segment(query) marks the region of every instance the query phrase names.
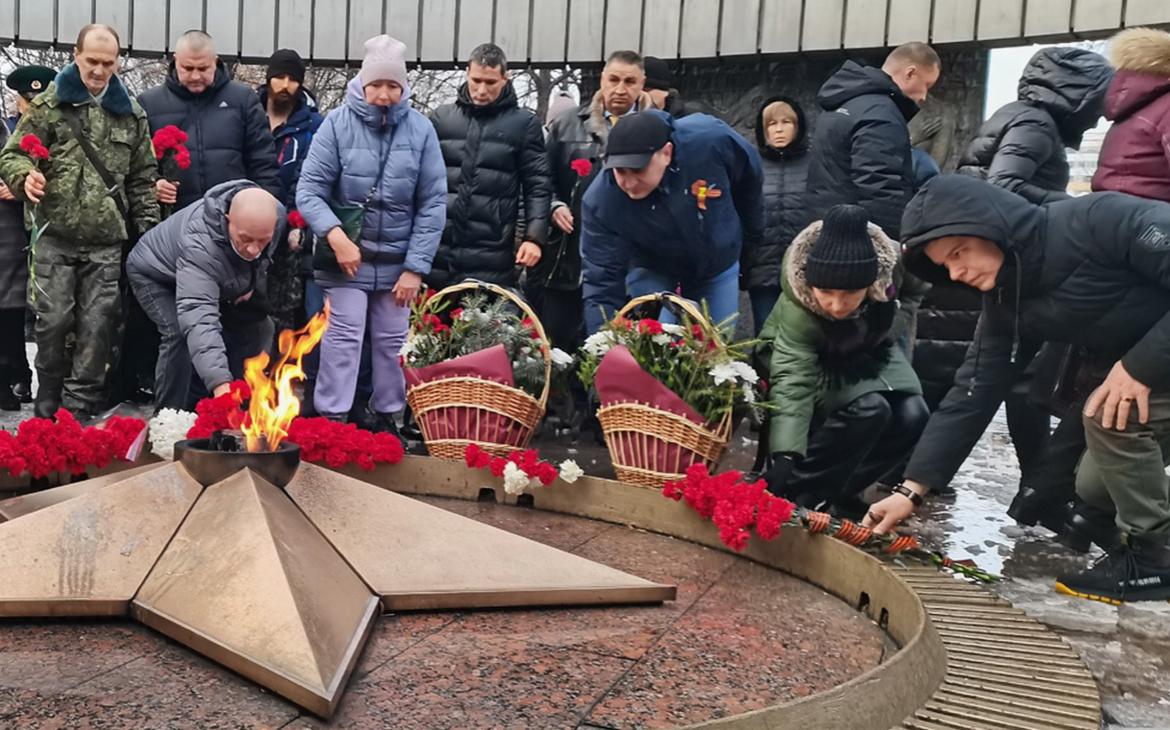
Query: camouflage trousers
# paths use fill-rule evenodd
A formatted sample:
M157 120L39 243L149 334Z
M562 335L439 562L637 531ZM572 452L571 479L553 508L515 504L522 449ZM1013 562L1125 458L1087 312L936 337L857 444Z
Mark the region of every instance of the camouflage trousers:
M35 298L37 351L35 361L39 384L36 410L38 415L49 415L61 405L76 413L95 414L105 406L107 373L112 357L122 315L119 285L122 254L122 243L99 247L79 247L74 243L52 236L44 236L37 243L35 255L36 290L29 295Z

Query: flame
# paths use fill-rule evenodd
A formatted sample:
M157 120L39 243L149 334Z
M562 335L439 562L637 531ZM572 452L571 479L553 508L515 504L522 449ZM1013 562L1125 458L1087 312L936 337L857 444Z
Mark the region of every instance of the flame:
M280 357L270 376L266 373L270 359L266 351L245 361L245 379L251 390L248 421L243 428L248 452L274 451L287 436L289 424L300 414L300 403L293 389L295 382L305 378L301 359L319 344L327 327L329 308L327 303L324 311L316 315L301 329L281 331L278 340Z

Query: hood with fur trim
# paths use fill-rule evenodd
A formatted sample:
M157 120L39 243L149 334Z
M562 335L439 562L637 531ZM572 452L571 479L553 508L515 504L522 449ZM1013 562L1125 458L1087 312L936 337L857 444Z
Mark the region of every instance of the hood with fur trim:
M818 316L827 319L832 319L819 305L805 277L805 267L812 248L820 236L822 221L815 221L794 238L787 255L784 274L786 287L795 301ZM871 222L868 226L868 232L878 259L878 276L867 292L866 299L876 302L887 302L894 296L894 271L899 261L900 253L899 244L890 238L876 225Z
M1147 28L1134 28L1123 31L1114 37L1111 46L1111 60L1118 70L1106 95L1104 112L1106 117L1112 121L1122 121L1170 92L1170 33Z

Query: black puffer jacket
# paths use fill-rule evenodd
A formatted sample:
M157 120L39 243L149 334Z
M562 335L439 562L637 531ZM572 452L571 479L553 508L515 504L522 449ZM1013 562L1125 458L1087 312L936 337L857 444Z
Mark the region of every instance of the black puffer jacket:
M193 94L180 84L173 62L165 83L142 93L138 99L147 114L152 134L170 124L187 131L191 162L189 169L180 172L177 209L199 199L213 187L223 182L240 179L251 180L280 199L283 192L278 177L274 144L266 114L255 91L246 85L231 80L222 62L218 62L214 81L204 92Z
M924 255L929 242L946 235L977 236L996 242L1007 256L994 290L984 294L980 332L975 341L980 354L967 388L954 388L931 420L907 469L905 476L933 487L948 483L984 430L975 414L990 402L993 408L1005 397L1020 373L1011 357L1022 341L1078 344L1096 361L1119 359L1133 377L1161 393L1170 389L1170 262L1170 205L1117 193L1098 193L1039 206L999 188L963 175L945 175L930 181L908 205L903 223L906 264L912 272L934 281L946 274Z
M24 204L19 201L0 201L0 309L23 309L26 304L26 288L28 281L28 234L25 227ZM0 145L6 144L10 135L7 125L0 124Z
M981 295L977 291L958 284L939 282L930 289L918 311L913 354L913 366L922 384L925 398L932 409L936 408L953 384L956 372L964 361L969 344L973 341L981 307Z
M913 192L912 154L907 123L919 111L915 102L904 95L889 75L878 68L847 61L820 89L816 101L827 112L818 118L811 148L811 162L808 177L809 222L821 219L829 208L838 204L855 204L865 208L870 221L878 225L890 237L898 241L902 213Z
M766 100L760 107L756 121L756 142L762 158L764 177L763 189L765 212L765 227L763 237L757 246L746 248L741 266L741 283L745 289L780 286L784 253L795 237L804 227L806 213L805 198L809 165L807 121L803 109L793 98L778 96ZM785 102L793 108L797 115L797 137L786 147L779 150L768 145L762 118L763 110L774 102Z
M1018 100L1001 107L982 126L960 159L958 172L975 176L1021 195L1033 203L1041 204L1068 197L1069 168L1065 148L1079 148L1084 132L1096 125L1102 113L1105 94L1113 73L1106 60L1098 54L1078 48L1052 47L1039 50L1024 69L1018 88Z
M472 278L508 286L514 285L516 221L522 195L525 239L542 245L547 241L552 193L552 185L541 123L533 114L518 107L515 92L509 82L494 103L480 107L472 102L465 83L460 89L456 103L438 108L432 116L447 170L448 205L445 232L427 281L434 288Z

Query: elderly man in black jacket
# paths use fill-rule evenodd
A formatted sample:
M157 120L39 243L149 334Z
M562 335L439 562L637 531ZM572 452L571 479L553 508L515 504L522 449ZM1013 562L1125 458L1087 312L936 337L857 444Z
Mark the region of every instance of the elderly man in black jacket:
M913 166L908 124L941 74L941 63L937 54L929 45L909 42L893 50L879 69L848 61L824 83L817 95L817 102L825 112L818 118L811 146L811 164L808 175L808 222L822 219L828 209L839 204L855 204L865 209L869 219L895 240L899 239L902 213L914 190Z
M500 47L488 43L477 46L470 54L466 82L459 88L457 102L439 107L432 116L447 170L448 198L446 228L426 283L438 288L467 279L477 279L507 286L516 286L516 267L531 267L539 262L548 236L552 186L542 124L534 114L519 107L513 86L507 77L507 60ZM522 197L522 244L515 246L517 218Z
M245 84L231 80L227 70L217 57L211 37L202 31L192 30L183 34L176 43L173 62L164 83L141 94L138 100L147 114L152 134L161 128L170 125L178 126L188 134L191 166L180 172L178 184L161 179L157 183L159 203L183 207L201 198L213 187L228 180L249 179L278 197L281 193L273 140L265 112L255 91Z
M272 340L273 326L268 318L244 326L221 319L221 305L247 302L263 287L276 243L284 234L286 210L270 193L244 179L218 184L200 200L176 212L141 238L127 259L127 272L135 294L161 335L155 387L156 408L188 409L192 404L192 371L205 390L217 396L226 391L232 379L242 377L242 361L268 348Z
M952 390L930 422L906 470L907 481L892 496L874 505L865 522L883 532L911 513L924 492L952 473L982 431L970 418L973 402L1000 397L1019 375L1021 341L1071 343L1084 349L1087 386L1081 398L1087 447L1077 473L1077 491L1082 499L1103 509L1114 509L1125 540L1106 560L1081 573L1058 577L1058 592L1110 602L1170 599L1170 482L1164 468L1170 461L1170 262L1170 205L1115 193L1100 193L1040 206L990 184L955 174L929 182L908 205L903 224L907 268L929 279L946 272L952 280L983 292L983 310L975 345L980 355L965 393Z

